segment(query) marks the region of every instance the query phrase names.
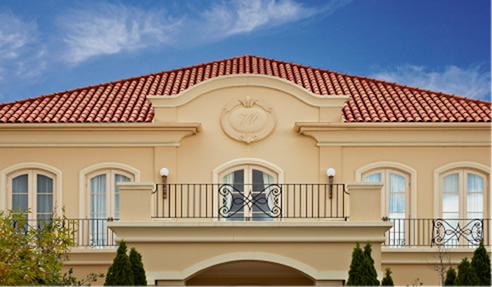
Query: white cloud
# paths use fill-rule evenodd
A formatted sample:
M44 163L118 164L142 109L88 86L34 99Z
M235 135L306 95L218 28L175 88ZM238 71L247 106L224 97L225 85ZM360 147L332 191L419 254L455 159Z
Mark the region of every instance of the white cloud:
M145 11L141 9L123 5L101 4L89 10L72 11L60 18L58 24L62 26L66 34L64 41L68 46L68 51L66 55L66 61L76 64L98 55L106 55L119 53L125 51L132 51L148 47L153 45L157 45L171 41L170 35L180 23L180 20L166 19L161 11Z
M17 79L30 79L39 76L46 68L46 48L40 43L39 38L40 36L36 22L25 21L11 13L0 13L0 81L5 82L15 81Z
M172 45L176 47L183 45L199 45L238 34L251 32L260 28L275 26L300 20L318 14L328 15L343 5L347 4L350 0L331 0L326 2L322 9L305 8L299 1L293 0L235 0L233 1L216 1L205 4L211 8L203 10L199 9L190 9L186 12L175 13L155 10L147 10L122 4L97 4L90 9L69 11L58 19L58 24L62 29L62 37L67 49L64 58L68 63L77 64L96 56L116 54L121 52L134 51L157 45ZM178 19L167 15L180 15Z
M36 33L36 25L32 23L25 22L20 19L12 14L6 13L0 13L0 59L14 59L18 57L24 47L28 44L33 41Z
M439 71L432 71L426 67L411 65L404 65L394 69L382 71L370 75L370 77L387 81L421 88L439 92L443 92L471 98L486 100L490 101L491 93L491 80L490 71L479 66L467 68L462 68L455 66L449 66Z
M204 23L204 29L208 30L208 34L218 37L224 37L236 34L250 32L261 27L277 25L288 22L292 22L314 15L316 11L304 7L300 4L290 0L282 0L278 1L272 0L238 0L230 2L222 3L214 6L209 10L203 12L202 16Z

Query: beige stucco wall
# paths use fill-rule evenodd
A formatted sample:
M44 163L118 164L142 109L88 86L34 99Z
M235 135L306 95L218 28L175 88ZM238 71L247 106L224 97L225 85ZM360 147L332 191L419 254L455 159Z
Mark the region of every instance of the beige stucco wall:
M240 159L254 159L264 161L282 169L284 183L327 183L326 168L336 168L335 182L345 183L359 180L357 173L362 167L379 162L398 163L414 171L412 182L416 195L413 217L431 218L436 214L435 171L446 164L472 162L482 167L481 172L490 172L490 123L453 124L447 123L408 124L353 124L341 122L341 97L319 97L283 81L266 77L230 77L211 80L176 97L152 99L156 115L154 123L128 124L0 124L0 208L8 208L7 178L13 166L24 163L37 163L36 167L49 166L61 171L61 203L57 202L58 207L64 206L68 218L87 217L87 207L79 202L88 196L84 171L89 169L114 167L138 172L140 182L160 182L159 168L165 167L169 169L168 183L182 183L213 182L216 169L225 163ZM208 243L166 243L166 257L173 261L158 262L158 258L147 258L151 272L175 271L219 254L238 252L271 252L315 265L317 270L344 271L348 265L351 247L337 248L346 243L290 243L286 244L260 243L230 243L226 244ZM273 108L276 118L276 125L272 133L263 140L248 144L236 140L225 134L220 122L224 106L230 102L250 96L263 100ZM386 263L384 252L381 260L383 268L390 265L394 270L395 284L412 284L412 275L403 275L406 265ZM89 266L96 265L95 270L106 268L110 256L106 254L99 265L88 259L74 259L73 266L84 266L78 270L90 270ZM157 243L136 243L131 243L147 254L151 253ZM430 275L422 275L421 282L433 284ZM316 255L324 258L314 264L312 259ZM488 209L492 199L488 185ZM418 264L421 273L428 268ZM190 260L185 265L181 260ZM379 253L379 246L373 252Z

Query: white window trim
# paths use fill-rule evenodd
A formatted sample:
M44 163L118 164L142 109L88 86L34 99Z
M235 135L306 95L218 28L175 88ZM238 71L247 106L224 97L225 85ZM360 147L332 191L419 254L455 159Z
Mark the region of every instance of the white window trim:
M377 162L371 163L358 168L355 172L356 182L362 182L362 175L367 172L377 169L393 169L401 171L399 172L407 173L410 178L410 195L410 203L409 218L417 218L417 171L413 168L407 165L398 162L388 161L379 161Z
M213 183L220 183L219 176L227 170L231 169L237 166L246 165L254 165L268 169L272 170L273 172L277 174L278 178L278 183L284 183L284 171L278 166L265 160L260 159L256 158L238 158L240 159L235 159L222 164L215 168L212 175Z
M88 207L86 202L87 197L90 196L86 187L90 178L86 177L99 170L118 169L124 171L133 175L136 182L140 182L141 171L129 165L121 163L113 162L104 162L92 165L80 170L79 175L79 218L84 218L89 217L88 211Z
M58 216L62 215L63 204L62 199L62 171L50 165L44 163L34 162L25 162L23 163L15 164L8 167L0 171L0 210L7 210L8 206L7 202L11 202L8 198L9 194L7 192L7 181L10 174L24 170L37 169L51 173L55 176L54 181L54 203L55 211Z
M446 164L434 170L434 214L434 218L440 218L443 216L440 214L441 210L441 204L440 179L441 175L445 173L454 169L474 169L479 171L483 173L487 176L486 181L487 188L484 192L490 191L490 176L491 168L485 165L476 162L466 161L459 161ZM489 201L488 206L492 208L492 194L488 194ZM491 210L486 210L487 214L490 214Z

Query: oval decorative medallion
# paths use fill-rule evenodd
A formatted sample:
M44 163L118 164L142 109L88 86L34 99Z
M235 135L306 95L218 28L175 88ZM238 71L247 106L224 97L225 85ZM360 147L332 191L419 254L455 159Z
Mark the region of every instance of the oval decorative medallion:
M225 133L229 136L234 139L248 144L262 139L269 135L272 132L276 125L276 116L271 106L263 101L253 97L247 96L247 97L229 102L224 108L221 117L221 125Z

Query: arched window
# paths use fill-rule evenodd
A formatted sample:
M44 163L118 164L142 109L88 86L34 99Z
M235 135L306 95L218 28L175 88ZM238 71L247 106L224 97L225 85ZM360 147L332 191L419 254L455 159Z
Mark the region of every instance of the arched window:
M52 215L54 210L56 189L56 177L54 173L39 169L23 169L9 174L7 179L8 183L7 189L10 203L8 208L14 210L23 211L29 209L30 213L27 215L27 219L32 220L48 220Z
M443 241L447 246L467 245L468 243L477 241L473 237L477 231L473 229L473 222L488 217L488 200L487 187L488 177L485 173L469 168L459 168L446 171L440 174L440 211L443 221L443 228L450 230L458 230L466 236L461 236L457 233L447 233Z
M225 185L224 190L230 188L225 195L224 204L227 211L225 215L227 220L244 220L267 221L272 220L273 196L270 185L278 182L277 177L274 172L263 167L252 165L241 165L227 170L220 175L221 183Z
M389 246L398 247L404 247L408 239L409 218L416 215L416 191L417 171L406 165L396 162L383 161L369 164L356 170L356 176L357 180L369 182L381 182L384 184L381 195L381 213L383 217L387 217L393 222L394 226L390 229L386 235Z
M127 182L134 181L134 176L127 172L115 169L110 169L108 170L104 170L93 173L88 176L89 180L89 191L90 195L89 202L89 210L90 218L113 218L118 221L119 217L119 189L117 185L118 182Z
M394 219L399 219L408 218L410 213L410 191L409 193L410 186L409 175L396 169L386 168L379 169L373 170L364 173L362 176L364 181L369 182L382 182L384 185L382 195L382 215Z
M87 189L88 187L87 205L88 209L87 214L90 220L89 228L90 232L89 245L97 247L111 245L114 238L108 238L107 218L110 218L115 220L119 220L120 214L119 202L120 194L117 184L119 182L129 182L135 180L135 175L126 171L118 169L100 169L87 174Z
M222 196L219 202L220 210L218 215L226 220L233 221L253 220L256 221L270 221L279 215L274 213L274 209L278 214L278 205L281 201L278 194L273 194L273 184L281 183L283 180L283 171L275 165L260 159L251 158L235 159L223 164L215 169L213 173L215 182L220 184L219 194Z

